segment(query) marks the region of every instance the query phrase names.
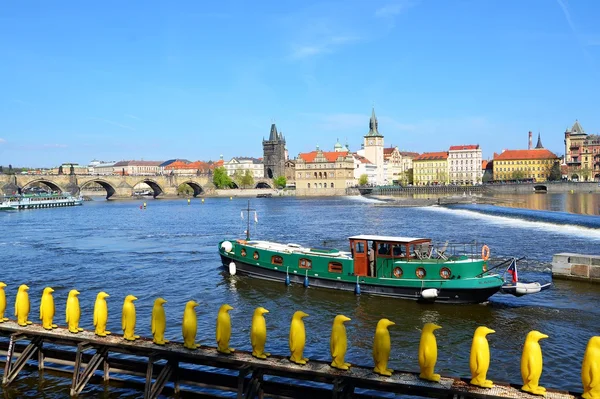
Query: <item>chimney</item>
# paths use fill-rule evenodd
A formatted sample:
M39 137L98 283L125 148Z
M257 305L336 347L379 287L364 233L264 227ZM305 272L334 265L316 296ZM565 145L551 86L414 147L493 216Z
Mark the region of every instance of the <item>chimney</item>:
M528 150L531 150L532 148L532 133L533 132L529 131L529 135Z

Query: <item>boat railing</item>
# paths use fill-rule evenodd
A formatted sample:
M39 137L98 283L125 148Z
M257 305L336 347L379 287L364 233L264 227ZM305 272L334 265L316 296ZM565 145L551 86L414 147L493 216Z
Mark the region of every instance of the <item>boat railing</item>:
M445 242L441 242L421 244L422 247L416 251L416 258L420 260L428 259L455 260L467 258L473 260L481 260L483 257L481 244L475 241L466 243L452 243L447 241Z

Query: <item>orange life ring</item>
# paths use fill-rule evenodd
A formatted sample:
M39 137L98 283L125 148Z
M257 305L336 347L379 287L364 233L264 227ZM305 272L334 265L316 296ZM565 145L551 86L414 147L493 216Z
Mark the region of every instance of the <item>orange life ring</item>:
M394 267L393 273L396 278L400 278L402 276L403 272L401 268L400 267L396 267L395 269Z
M486 261L489 259L490 255L490 250L488 246L487 245L483 245L482 248L482 253L481 255L483 260Z

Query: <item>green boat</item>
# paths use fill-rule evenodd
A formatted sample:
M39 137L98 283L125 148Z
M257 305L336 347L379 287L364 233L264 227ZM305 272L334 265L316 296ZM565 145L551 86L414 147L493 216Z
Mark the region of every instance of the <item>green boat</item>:
M343 290L382 296L409 299L425 302L455 303L482 303L501 289L505 279L494 271L498 266L488 268L489 250L487 246L480 247L473 244L450 244L434 245L431 239L372 235L349 236L349 251L328 248L306 247L291 243L286 244L256 240L223 240L218 246L223 265L232 275L237 273L263 279L307 286Z

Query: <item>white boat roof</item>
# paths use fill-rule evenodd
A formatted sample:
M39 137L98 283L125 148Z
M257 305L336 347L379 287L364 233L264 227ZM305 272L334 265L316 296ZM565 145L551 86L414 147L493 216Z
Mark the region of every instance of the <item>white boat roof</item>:
M358 235L356 236L349 237L349 239L354 240L363 240L382 241L401 242L408 243L406 242L421 241L425 240L428 241L432 240L427 238L403 237L386 236L374 235Z

